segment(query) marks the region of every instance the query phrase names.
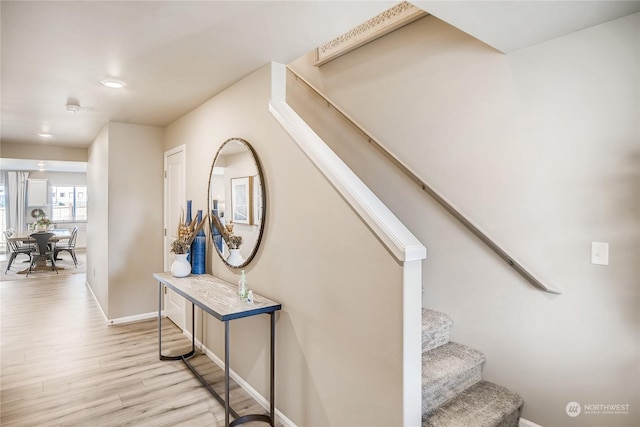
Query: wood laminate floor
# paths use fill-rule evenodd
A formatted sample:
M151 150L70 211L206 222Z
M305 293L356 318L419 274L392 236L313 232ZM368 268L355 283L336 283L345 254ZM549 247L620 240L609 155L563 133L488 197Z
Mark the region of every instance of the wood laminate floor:
M4 275L0 284L0 358L0 424L4 427L31 426L224 426L224 409L195 378L182 362L158 361L157 320L109 327L85 285L85 274L63 276L45 275L37 279L10 281ZM172 322L163 319L163 346L166 351L180 351L189 347L191 343ZM267 412L233 382L231 388L232 407L241 415ZM223 371L203 354L191 360L220 393L223 389ZM268 424L253 422L245 426L264 426Z

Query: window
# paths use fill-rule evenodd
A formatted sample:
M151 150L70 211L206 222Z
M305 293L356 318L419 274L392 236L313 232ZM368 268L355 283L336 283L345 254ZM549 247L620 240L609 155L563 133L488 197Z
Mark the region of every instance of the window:
M80 221L86 221L87 217L86 198L86 187L61 187L52 186L52 220L56 222L67 221L77 222Z

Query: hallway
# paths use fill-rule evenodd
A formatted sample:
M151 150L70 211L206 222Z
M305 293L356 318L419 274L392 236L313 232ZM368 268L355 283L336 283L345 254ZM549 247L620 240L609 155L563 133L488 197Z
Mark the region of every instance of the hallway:
M90 292L86 287L84 273L65 276L46 276L10 281L3 275L0 285L1 327L0 425L5 426L164 426L224 425L224 410L199 383L182 363L158 361L157 321L153 320L125 325L108 326ZM165 353L179 351L191 343L169 320L163 320L163 345ZM232 405L240 414L262 412L260 406L232 381L231 387ZM193 360L211 384L221 379L224 373L206 356L198 355Z

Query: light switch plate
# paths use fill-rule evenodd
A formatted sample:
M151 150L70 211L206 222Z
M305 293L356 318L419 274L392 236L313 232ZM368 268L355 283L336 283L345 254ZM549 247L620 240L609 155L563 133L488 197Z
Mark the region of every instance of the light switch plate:
M609 265L609 247L608 243L598 242L591 242L591 263L597 265Z

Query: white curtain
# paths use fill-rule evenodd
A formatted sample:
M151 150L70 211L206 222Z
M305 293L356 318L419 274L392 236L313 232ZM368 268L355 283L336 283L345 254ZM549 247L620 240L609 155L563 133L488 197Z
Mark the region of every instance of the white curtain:
M27 179L30 172L12 171L7 172L7 180L6 197L8 213L7 218L7 229L11 228L18 232L26 230L26 220L25 222L26 211Z

